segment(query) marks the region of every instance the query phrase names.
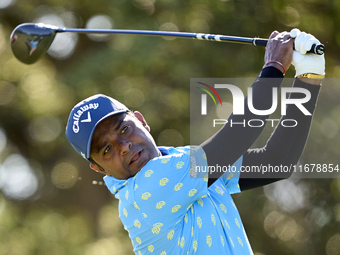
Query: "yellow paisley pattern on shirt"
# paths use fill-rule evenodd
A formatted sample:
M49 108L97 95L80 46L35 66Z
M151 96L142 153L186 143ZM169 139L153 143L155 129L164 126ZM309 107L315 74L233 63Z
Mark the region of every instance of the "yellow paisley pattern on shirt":
M197 190L196 189L192 189L189 191L189 195L188 193L189 197L190 197L194 196L197 192Z
M210 248L212 244L212 240L211 236L208 235L206 239L206 243L207 243Z
M193 249L195 253L197 251L198 243L196 240L193 242Z
M231 185L233 188L238 184L232 180L216 182L206 193L204 189L207 183L202 183L202 176L196 181L190 176L190 181L182 175L182 172L194 170L194 166L203 164L200 158L194 155L183 160L177 153L174 161L171 157L161 157L158 161L158 168L151 165L131 180L123 182L116 188L111 187L110 191L116 189L116 199L120 194L120 217L123 221L124 227L133 236L132 243L137 254L159 254L164 255L172 253L165 245L160 246L158 240L167 243L176 243L178 239L178 247L176 244L176 254L181 249L183 254L202 254L214 254L215 249L227 248L237 251L245 250L248 245L247 239L242 234L242 222L234 212L236 206L229 194ZM219 227L232 234L220 233ZM229 173L228 179L238 174ZM204 181L208 181L208 175L204 175ZM171 165L171 173L166 169ZM206 159L206 154L200 155ZM169 219L173 220L169 226ZM213 210L208 209L213 206Z
M168 233L167 238L167 239L171 240L173 237L175 232L176 231L172 230Z
M176 166L177 169L181 169L184 165L184 163L185 162L181 161L177 163Z
M238 241L243 248L243 243L240 237L238 237Z
M225 213L227 213L227 209L224 204L220 204L219 206L221 210Z
M135 201L134 204L133 204L136 209L140 210L140 209Z
M168 181L169 183L169 179L167 178L162 178L159 183L160 186L165 186L167 183Z
M214 225L216 225L216 219L214 215L215 214L211 214L211 219Z
M134 226L138 228L142 227L141 226L141 223L137 220L134 221Z
M199 217L197 217L197 224L200 229L202 226L202 219Z
M185 243L185 239L182 235L182 238L179 238L178 245L182 248L183 248Z
M151 197L151 194L148 192L146 192L142 194L142 199L145 200L146 200Z
M150 177L153 173L153 171L151 170L147 170L145 174L145 177Z
M235 218L235 223L240 229L240 224L237 218Z
M176 205L172 208L171 212L174 213L178 211L181 207L180 205Z
M126 209L124 207L123 212L124 216L127 217L128 217L128 213Z
M142 241L141 240L139 237L136 237L136 242L139 244L141 244Z
M166 203L163 201L161 201L157 203L156 206L157 209L161 209Z
M178 185L177 183L174 189L175 191L179 191L181 188L182 186L183 188L183 184L182 183L178 183Z
M161 163L166 164L168 162L169 162L170 159L169 158L165 158L161 160Z
M153 245L149 245L148 247L148 251L152 253L154 250L154 246Z
M153 225L152 232L154 234L159 234L160 231L162 226L164 225L161 223L156 223Z
M225 242L223 236L221 236L221 242L224 248L224 246Z

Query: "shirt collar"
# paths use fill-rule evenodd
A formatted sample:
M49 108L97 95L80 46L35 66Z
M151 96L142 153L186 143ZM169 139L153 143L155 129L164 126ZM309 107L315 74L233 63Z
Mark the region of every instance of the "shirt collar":
M126 180L127 179L118 179L112 176L105 176L103 179L107 187L110 191L111 193L116 194L117 192L128 184L129 179L134 178L132 177L130 178Z
M105 176L103 179L107 187L111 193L116 194L116 193L127 185L129 181L136 177L137 173L135 176L128 179L118 179L112 176ZM167 155L169 155L169 148L171 147L158 147L162 154L162 156Z

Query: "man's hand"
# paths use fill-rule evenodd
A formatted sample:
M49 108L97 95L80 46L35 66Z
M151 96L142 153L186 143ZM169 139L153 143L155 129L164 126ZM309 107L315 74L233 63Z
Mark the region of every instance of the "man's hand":
M303 74L308 74L306 73L321 75L319 76L325 75L325 59L324 55L310 54L306 54L307 51L310 50L313 44L319 44L320 42L312 35L304 32L300 32L300 30L295 28L295 29L291 30L290 35L293 38L295 38L294 45L293 59L292 64L295 66L296 72L295 78L296 77Z
M293 54L293 40L288 32L284 32L280 33L276 31L274 31L270 36L266 47L265 58L264 58L266 66L273 66L277 68L283 72L283 73L288 70L292 62ZM280 63L284 66L284 68L279 64L275 62L270 62L272 63L266 64L271 61L276 61Z

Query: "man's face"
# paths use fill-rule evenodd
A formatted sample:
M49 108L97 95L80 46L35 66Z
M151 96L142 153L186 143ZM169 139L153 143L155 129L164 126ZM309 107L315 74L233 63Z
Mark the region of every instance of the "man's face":
M150 133L150 130L145 121L143 116L139 112L135 112L135 116L127 113L118 114L107 118L98 124L93 134L91 146L91 157L97 164L92 164L91 167L95 170L114 177L118 179L127 179L133 176L151 159L160 155L160 152L157 148L153 138Z

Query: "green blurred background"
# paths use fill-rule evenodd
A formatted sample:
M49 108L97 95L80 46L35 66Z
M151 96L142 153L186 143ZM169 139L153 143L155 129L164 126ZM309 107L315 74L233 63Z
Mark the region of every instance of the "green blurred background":
M198 32L253 37L268 37L273 30L288 31L296 27L314 34L326 47L327 78L340 78L339 46L340 42L340 1L332 0L276 1L214 0L208 1L134 0L130 1L118 0L0 0L0 255L70 255L75 254L96 255L133 254L130 241L118 218L117 202L102 183L102 176L90 170L86 161L76 154L65 138L64 131L70 109L79 101L96 93L103 93L115 97L132 109L141 111L150 125L152 134L159 145L189 145L189 78L256 77L263 64L264 48L243 45L181 39L119 35L58 34L47 55L37 63L29 66L21 63L12 56L9 40L10 34L17 25L26 22L42 22L64 27L115 28ZM285 254L331 255L340 254L340 179L292 179L242 193L234 196L255 254ZM301 159L313 159L316 154L321 161L313 163L340 163L339 129L340 125L339 82L335 79L330 87L324 86L319 99L329 103L331 107L318 106L309 141ZM293 77L294 71L292 67L285 76Z

